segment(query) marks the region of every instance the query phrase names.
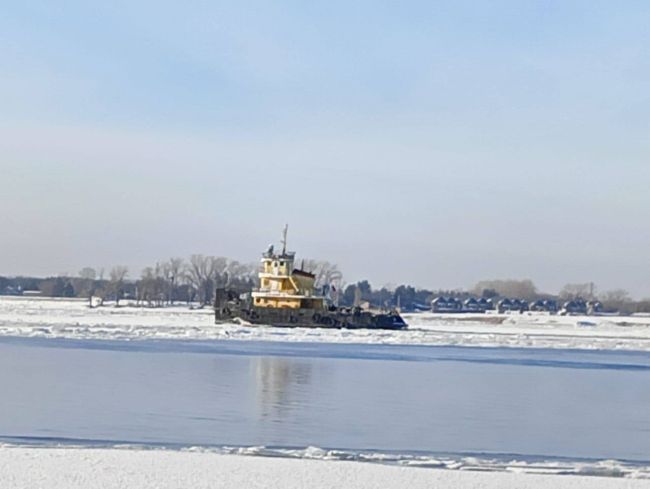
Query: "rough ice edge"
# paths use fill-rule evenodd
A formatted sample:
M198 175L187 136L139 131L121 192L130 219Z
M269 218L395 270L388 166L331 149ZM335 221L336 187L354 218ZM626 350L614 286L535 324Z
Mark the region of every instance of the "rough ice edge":
M171 451L243 456L369 463L404 467L487 472L528 474L590 476L646 480L650 480L650 465L615 460L573 461L565 459L557 460L521 460L511 457L496 458L475 456L452 456L418 455L387 453L375 451L358 451L325 449L312 446L301 448L274 448L262 446L237 447L233 446L210 447L198 446L181 447L158 445L94 443L90 444L68 443L0 443L0 449L29 448L80 450L110 449L119 450L138 450Z

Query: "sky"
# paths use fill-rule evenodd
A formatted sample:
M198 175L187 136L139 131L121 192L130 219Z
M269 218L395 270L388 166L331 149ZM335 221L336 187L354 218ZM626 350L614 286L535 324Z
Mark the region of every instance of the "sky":
M348 282L366 278L376 285L405 283L428 288L468 288L481 279L530 278L542 291L556 292L567 282L595 282L599 290L626 288L636 297L650 297L650 3L643 1L360 1L296 2L142 1L3 2L0 11L0 275L76 273L82 268L127 264L134 279L145 266L169 257L205 253L253 263L289 222L289 244L300 256L337 262Z

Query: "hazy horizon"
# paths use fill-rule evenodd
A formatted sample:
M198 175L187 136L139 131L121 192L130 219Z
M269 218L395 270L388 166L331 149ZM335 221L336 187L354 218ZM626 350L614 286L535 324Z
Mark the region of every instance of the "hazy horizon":
M278 242L283 224L290 223L289 247L302 256L337 262L347 282L368 278L374 285L407 283L428 288L468 288L482 279L531 278L542 292L555 293L566 283L594 282L600 290L626 288L635 298L650 297L650 229L645 225L650 207L650 95L650 3L631 1L622 5L605 2L374 2L311 4L254 1L246 6L206 2L118 2L96 5L81 2L6 5L0 18L0 58L5 74L0 80L0 170L2 175L0 275L76 274L82 267L130 266L131 276L158 260L200 252L254 263L269 243Z

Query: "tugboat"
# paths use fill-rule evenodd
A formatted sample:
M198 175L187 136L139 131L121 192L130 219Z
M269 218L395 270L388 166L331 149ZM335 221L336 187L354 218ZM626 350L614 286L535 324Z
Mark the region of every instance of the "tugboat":
M276 252L272 244L262 256L259 277L259 288L243 294L236 291L223 288L216 289L215 302L215 322L220 323L238 320L254 324L284 327L337 328L358 329L385 329L398 330L408 327L397 310L374 312L364 310L358 306L347 308L330 304L326 297L315 293L315 274L294 267L295 253L286 250L287 226L283 233L282 252Z

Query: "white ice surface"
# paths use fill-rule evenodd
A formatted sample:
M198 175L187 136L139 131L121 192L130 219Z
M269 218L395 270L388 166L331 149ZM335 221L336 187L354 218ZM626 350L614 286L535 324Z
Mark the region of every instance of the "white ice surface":
M74 448L32 448L0 446L0 488L5 489L88 489L147 489L260 488L277 489L308 488L313 489L330 488L375 489L409 488L520 489L530 488L579 489L632 489L648 487L648 480L583 476L565 476L511 472L488 472L404 467L367 463L227 455L196 451Z
M4 297L0 299L0 336L38 337L107 340L170 339L196 340L223 339L350 343L527 347L637 350L650 351L650 317L600 317L554 316L539 314L508 315L476 314L445 315L428 313L403 315L410 326L407 331L349 330L298 328L292 329L241 325L237 323L214 325L211 308L191 309L185 306L158 308L147 308L134 306L89 308L86 301Z

